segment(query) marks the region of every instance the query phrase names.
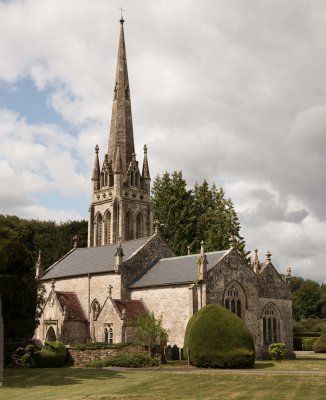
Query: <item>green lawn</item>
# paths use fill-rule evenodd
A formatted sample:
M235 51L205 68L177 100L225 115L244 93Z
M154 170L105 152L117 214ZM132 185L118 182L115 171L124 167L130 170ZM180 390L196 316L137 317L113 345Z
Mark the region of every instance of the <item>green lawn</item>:
M86 399L91 400L122 399L230 399L257 400L261 399L276 400L310 400L326 399L326 375L296 375L295 371L311 370L326 371L326 356L318 358L314 356L301 357L295 361L287 361L279 363L267 362L257 362L257 369L239 373L235 371L205 370L198 370L194 369L196 373L191 372L169 371L160 370L152 371L115 371L100 369L68 368L54 369L5 369L5 386L0 389L0 399L7 400L23 399L28 400L68 400ZM288 371L279 374L277 370Z

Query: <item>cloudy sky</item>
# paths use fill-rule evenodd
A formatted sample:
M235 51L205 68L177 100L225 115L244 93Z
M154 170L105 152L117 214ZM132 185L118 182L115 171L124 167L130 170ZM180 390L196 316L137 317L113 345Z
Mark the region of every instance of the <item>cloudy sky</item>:
M222 186L235 203L248 249L258 248L263 260L268 249L273 253L272 260L281 273L291 266L295 275L326 282L326 195L325 174L326 162L326 2L322 0L206 0L160 1L124 0L125 30L135 136L138 159L142 161L142 145L148 144L151 176L181 169L189 185L204 179ZM48 0L0 1L0 212L30 218L61 221L86 218L91 194L90 178L95 146L98 142L101 155L106 150L111 108L118 40L121 1L111 0Z

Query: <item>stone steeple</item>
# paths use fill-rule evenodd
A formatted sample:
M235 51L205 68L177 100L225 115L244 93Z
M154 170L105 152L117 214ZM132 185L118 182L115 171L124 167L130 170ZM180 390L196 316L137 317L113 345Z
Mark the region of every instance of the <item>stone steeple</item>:
M127 64L124 33L124 21L122 17L120 20L120 34L118 52L113 103L109 140L108 157L108 161L113 163L116 158L117 146L119 140L122 147L120 148L123 173L125 174L132 159L132 155L135 153L132 118L129 83Z
M139 169L139 164L136 158L134 142L132 118L124 32L124 19L120 18L120 33L113 99L111 124L110 128L108 153L104 154L102 169L100 169L99 152L98 146L95 147L95 158L92 177L93 194L91 204L89 208L88 229L88 247L117 243L118 237L123 241L150 236L152 232L152 212L150 204L150 177L146 144L144 148L144 156L142 174Z

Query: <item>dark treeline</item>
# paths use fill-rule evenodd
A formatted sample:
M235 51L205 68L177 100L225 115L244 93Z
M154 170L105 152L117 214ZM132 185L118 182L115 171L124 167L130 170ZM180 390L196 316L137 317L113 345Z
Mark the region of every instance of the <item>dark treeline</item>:
M37 259L38 251L42 250L42 261L43 269L47 268L70 250L73 245L72 237L77 234L79 238L79 246L86 246L87 236L87 221L73 221L60 224L50 221L25 220L15 216L8 216L0 215L0 290L2 301L5 339L24 338L32 337L37 321L37 305L42 302L42 290L37 290L39 285L35 277L35 264Z

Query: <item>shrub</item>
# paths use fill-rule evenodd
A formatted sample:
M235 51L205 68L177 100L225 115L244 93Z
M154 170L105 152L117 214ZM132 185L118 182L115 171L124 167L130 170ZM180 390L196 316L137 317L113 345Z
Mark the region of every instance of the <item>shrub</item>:
M41 351L35 352L34 358L36 367L41 368L50 368L63 367L65 363L66 353L66 349L62 342L45 342L45 345Z
M139 353L135 353L133 354L127 354L112 356L106 359L102 360L97 360L85 363L86 367L98 368L111 366L120 367L141 368L139 367L158 366L158 360L145 354Z
M280 361L284 360L286 352L286 345L283 343L273 343L269 345L268 350L270 355L272 359L276 361Z
M225 308L215 304L211 304L197 311L189 321L186 330L184 344L184 352L185 356L189 355L189 359L192 364L198 367L215 368L245 368L253 366L255 359L255 350L252 336L242 320Z
M71 346L71 348L82 351L88 349L112 349L110 348L118 349L132 345L129 343L115 343L109 344L105 342L95 342L91 343L78 343Z
M318 338L319 337L305 337L301 339L303 344L302 349L306 351L312 351L313 349L313 344L315 343Z
M324 329L321 335L315 342L313 345L313 351L316 353L326 353L326 329Z

